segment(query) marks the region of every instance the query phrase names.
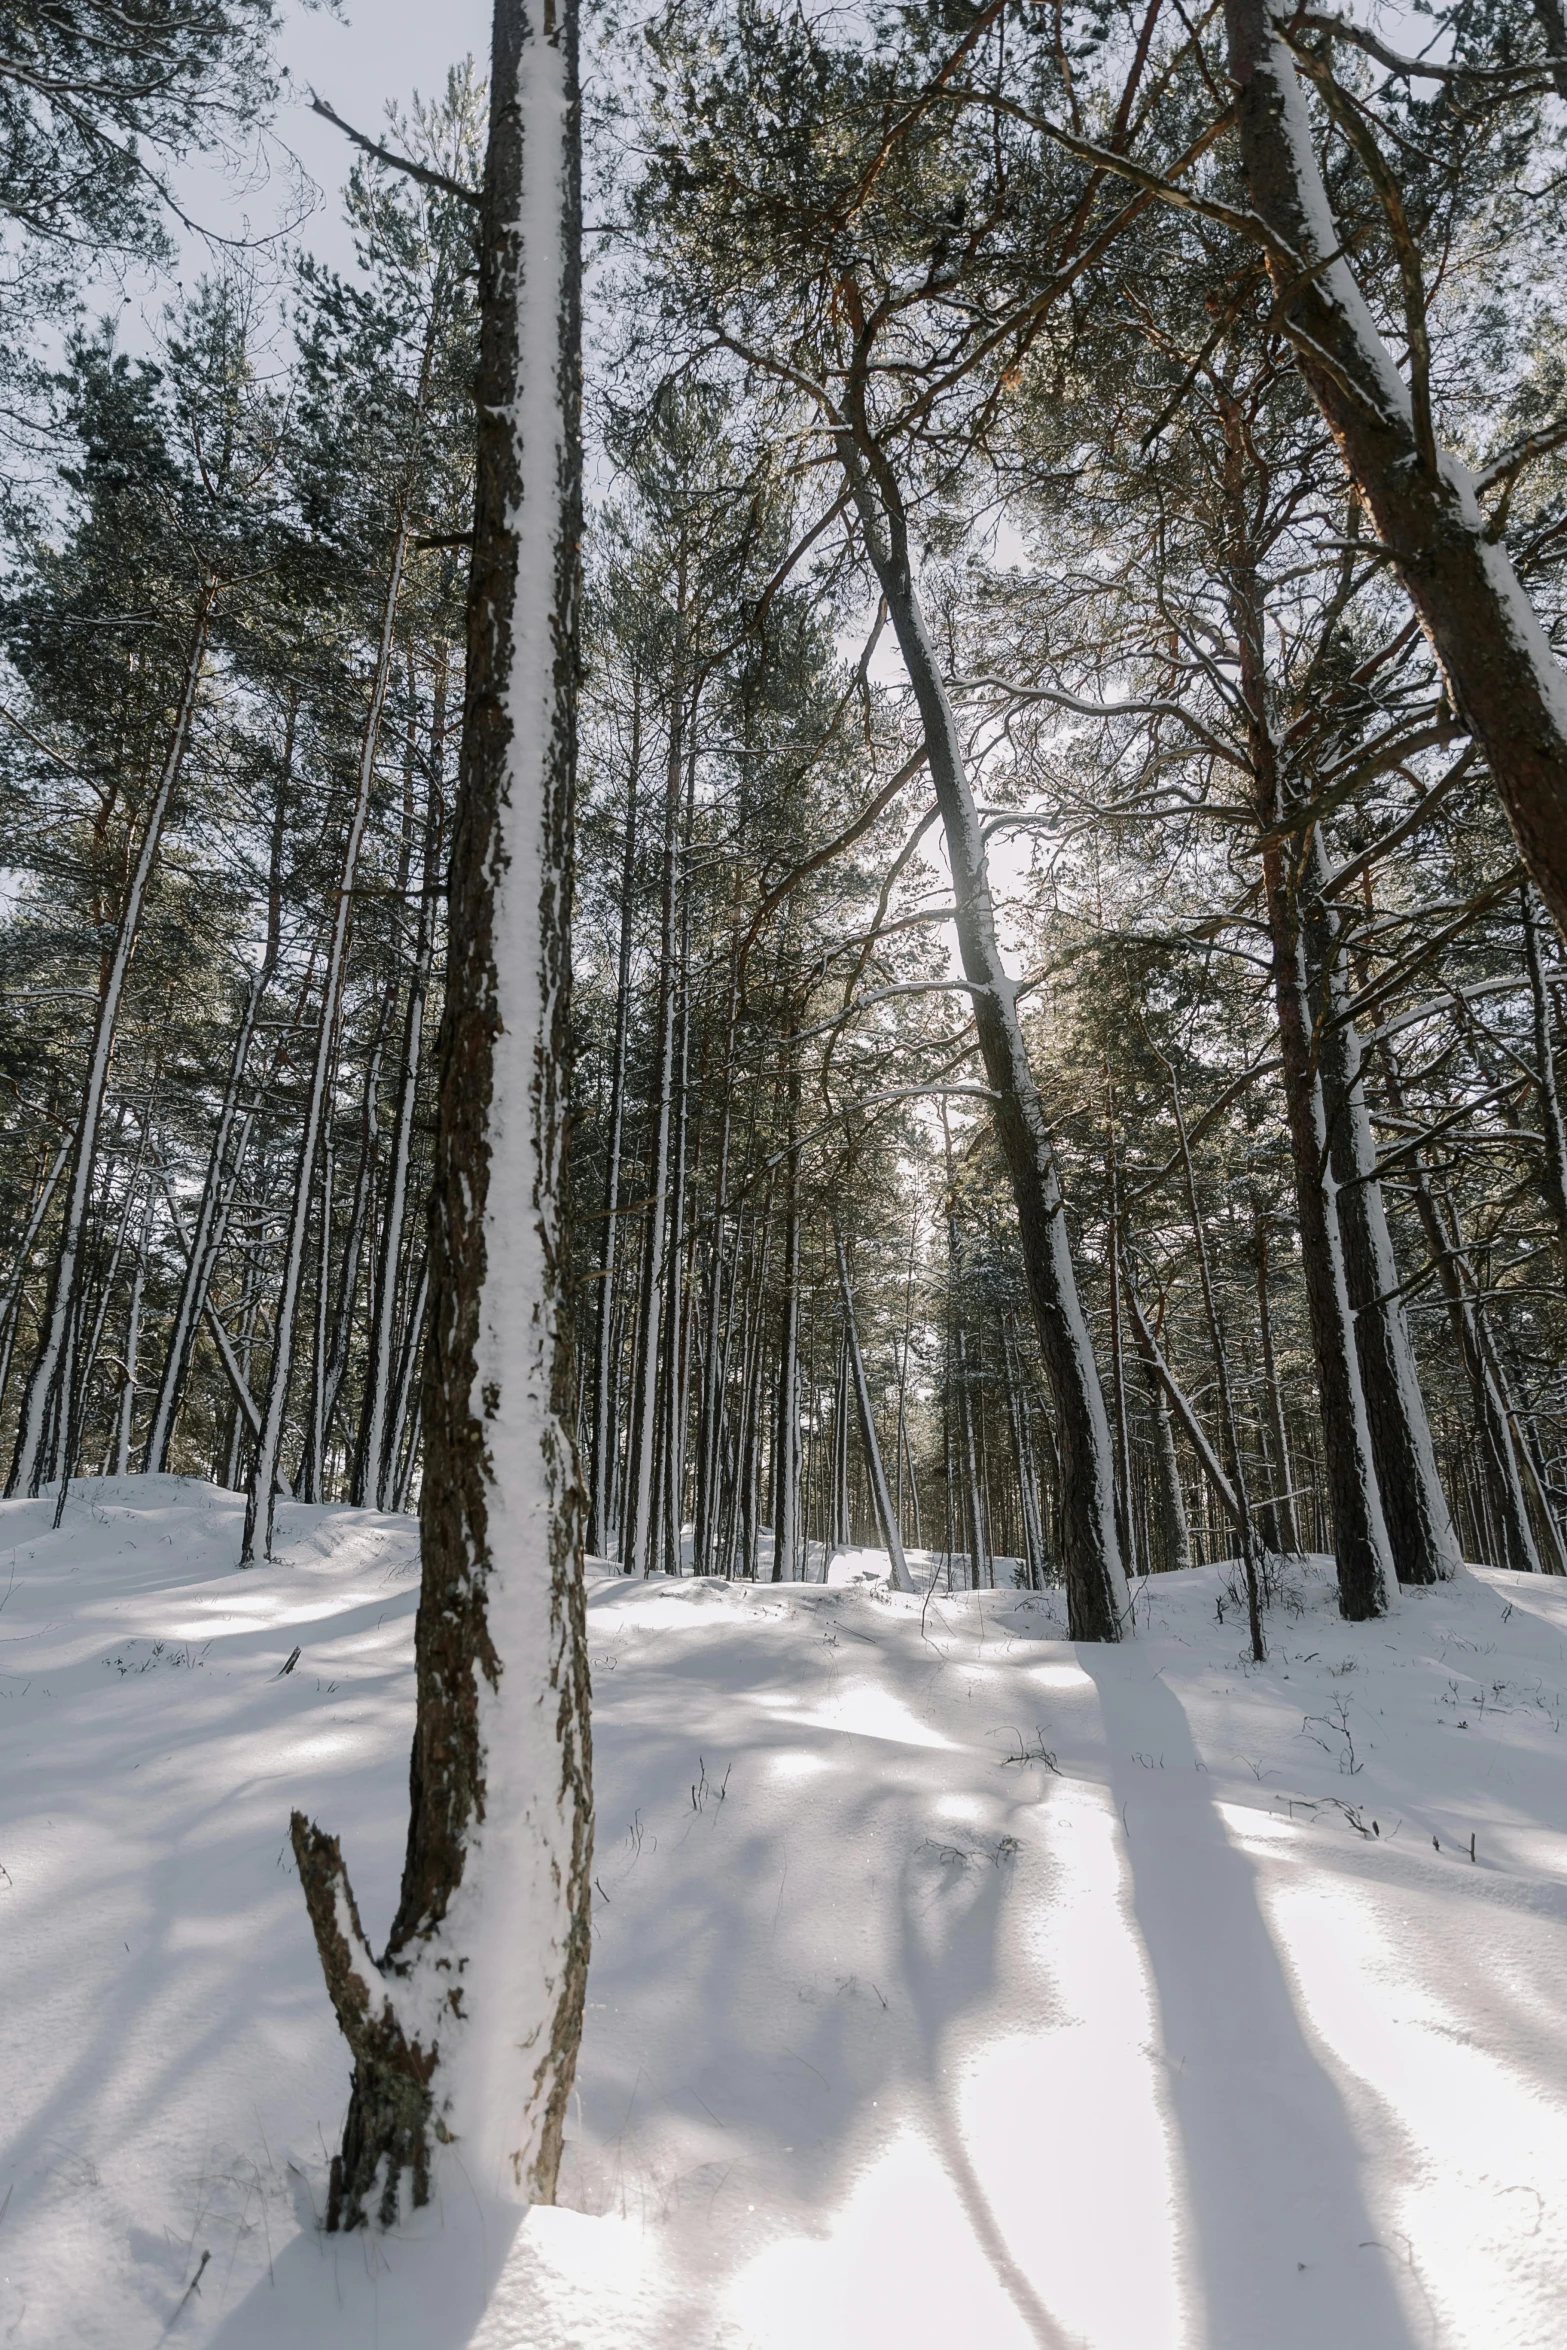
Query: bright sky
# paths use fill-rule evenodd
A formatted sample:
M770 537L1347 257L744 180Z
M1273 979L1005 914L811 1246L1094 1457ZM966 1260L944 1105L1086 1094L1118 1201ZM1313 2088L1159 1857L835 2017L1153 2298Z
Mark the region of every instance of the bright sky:
M386 104L440 92L449 67L467 55L488 58L492 0L342 0L340 14L284 0L279 51L294 94L283 96L262 175L245 177L209 160L173 174L175 195L197 228L224 237L262 238L287 226L291 199L289 153L301 164L315 190L312 208L293 228L295 238L344 270L352 267L352 247L340 219L338 197L354 153L342 134L310 110L310 93L314 89L347 120L374 137L384 131ZM87 309L96 315L123 307L121 341L134 349L156 340L157 320L171 289L135 276L126 288L107 279L87 289ZM182 236L186 283L214 267L214 255L198 233Z
M324 208L310 223L307 240L330 258L348 259L346 245L336 231L335 196L345 177L351 152L342 135L308 109L311 87L349 121L374 136L382 129L387 101L406 103L415 90L430 96L442 88L448 68L468 54L488 58L491 0L345 0L340 18L289 0L280 54L298 91L297 103L280 114L278 129L322 192Z

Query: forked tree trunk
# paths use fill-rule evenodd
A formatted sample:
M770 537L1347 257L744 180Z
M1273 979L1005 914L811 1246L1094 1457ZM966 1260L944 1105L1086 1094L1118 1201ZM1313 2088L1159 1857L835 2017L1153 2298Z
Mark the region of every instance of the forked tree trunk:
M592 1830L579 1481L568 1433L571 1375L562 1198L568 1037L570 864L580 509L577 27L572 0L552 16L497 0L482 238L477 510L469 604L468 697L452 875L449 979L441 1045L421 1516L423 1578L416 1636L418 1709L411 1774L412 1814L399 1908L382 1958L370 1954L336 1841L295 1813L292 1838L329 1990L354 2061L353 2090L328 2213L331 2227L397 2219L405 2184L422 2204L445 2169L451 2196L549 2201L554 2189L586 1988Z
M1295 57L1276 26L1274 0L1226 0L1228 50L1242 163L1253 209L1273 238L1267 258L1283 316L1295 332L1296 361L1343 454L1442 666L1454 704L1481 745L1522 855L1560 930L1567 934L1567 677L1503 547L1489 538L1470 472L1436 444L1421 386L1414 399L1381 337L1343 251L1320 167Z

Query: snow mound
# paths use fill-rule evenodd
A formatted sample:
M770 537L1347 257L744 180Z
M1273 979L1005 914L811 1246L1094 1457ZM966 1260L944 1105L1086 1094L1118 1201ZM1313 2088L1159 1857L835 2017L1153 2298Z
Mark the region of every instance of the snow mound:
M285 1837L295 1803L341 1834L373 1939L392 1912L405 1824L417 1535L408 1519L283 1504L275 1564L239 1574L240 1498L188 1480L125 1478L75 1488L57 1533L50 1502L0 1504L0 2111L0 2340L21 2350L275 2349L330 2350L1114 2350L1546 2350L1567 2338L1567 1744L1567 1587L1484 1570L1416 1594L1385 1624L1341 1623L1324 1561L1297 1566L1269 1619L1270 1661L1253 1668L1221 1568L1141 1586L1138 1639L1115 1651L1073 1647L1052 1594L898 1597L882 1581L771 1587L589 1575L599 1833L590 2007L558 2209L430 2208L399 2241L324 2239L316 2224L347 2085Z

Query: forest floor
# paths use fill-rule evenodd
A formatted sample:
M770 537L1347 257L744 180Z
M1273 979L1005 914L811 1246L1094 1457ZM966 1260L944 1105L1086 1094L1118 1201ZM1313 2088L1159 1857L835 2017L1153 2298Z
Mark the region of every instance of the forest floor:
M448 2197L400 2241L324 2239L316 2224L347 2083L285 1837L294 1803L340 1834L373 1939L391 1912L404 1835L416 1557L412 1522L339 1508L282 1507L277 1564L238 1576L239 1499L193 1481L137 1479L75 1487L58 1533L49 1502L0 1504L0 2328L4 2350L281 2350L1412 2350L1561 2345L1567 2331L1567 1586L1478 1570L1368 1626L1339 1620L1325 1560L1295 1564L1269 1617L1270 1661L1255 1668L1221 1568L1159 1579L1138 1593L1138 1638L1115 1651L1070 1645L1053 1598L622 1580L589 1570L598 1831L591 1999L558 2206L521 2221Z

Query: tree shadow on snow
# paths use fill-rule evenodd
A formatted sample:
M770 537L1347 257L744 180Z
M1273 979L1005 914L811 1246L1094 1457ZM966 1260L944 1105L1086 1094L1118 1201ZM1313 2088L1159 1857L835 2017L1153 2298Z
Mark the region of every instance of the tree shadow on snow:
M1365 2197L1353 2128L1337 2088L1304 2034L1291 1988L1259 1904L1252 1867L1231 1842L1211 1799L1178 1698L1137 1656L1080 1645L1077 1657L1097 1686L1132 1880L1135 1917L1154 1980L1173 2113L1179 2134L1191 2245L1188 2276L1201 2309L1202 2350L1410 2350L1412 2339L1389 2268L1394 2249L1382 2239Z
M965 2144L951 2092L951 2043L965 2016L993 2012L999 1996L999 1945L1012 1868L1004 1853L990 1858L969 1851L961 1860L944 1860L938 1849L934 1866L954 1873L932 1898L931 1872L916 1852L905 1869L902 1883L904 1983L914 2015L923 2061L923 2118L974 2237L997 2280L1041 2350L1078 2350L1074 2340L1055 2320L1011 2250L1007 2234Z
M483 2321L524 2215L517 2206L484 2205L460 2194L446 2209L434 2203L390 2239L367 2229L331 2238L309 2228L290 2242L242 2301L222 2318L208 2340L208 2350L279 2350L286 2344L312 2345L330 2341L334 2350L463 2350Z

